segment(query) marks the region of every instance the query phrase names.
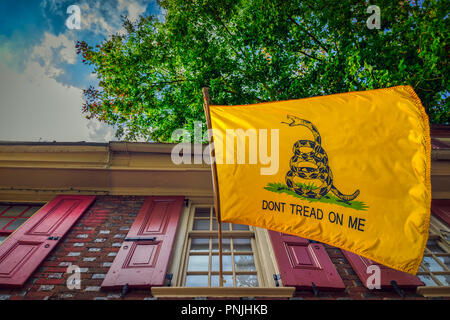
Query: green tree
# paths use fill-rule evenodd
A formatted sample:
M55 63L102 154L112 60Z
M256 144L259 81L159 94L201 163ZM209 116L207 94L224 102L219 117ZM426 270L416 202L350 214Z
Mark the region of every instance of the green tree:
M124 19L125 35L114 35L94 47L84 42L77 43L78 53L83 55L85 63L93 66L100 85L86 89L83 110L88 118L95 118L117 127L117 137L127 140L145 139L151 141L170 142L172 131L180 127L193 131L194 121L204 120L201 87L209 86L212 103L223 105L244 104L278 100L293 99L359 90L364 90L408 84L413 87L423 102L432 123L449 123L448 42L448 2L436 0L428 1L404 1L378 0L377 4L381 10L381 29L370 29L366 26L368 1L284 0L165 0L158 2L165 13L163 22L154 17L142 17L134 23Z

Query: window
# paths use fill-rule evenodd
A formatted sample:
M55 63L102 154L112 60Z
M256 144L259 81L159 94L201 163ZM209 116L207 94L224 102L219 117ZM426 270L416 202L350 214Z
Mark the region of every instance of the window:
M430 233L428 242L425 251L423 260L417 275L424 283L426 287L419 287L417 291L425 296L450 296L450 247L449 243L450 239L450 228L436 218L432 214L430 221Z
M0 204L0 243L8 237L12 233L30 217L37 211L41 208L41 205L29 205L15 204L11 205L7 204Z
M419 278L424 282L426 286L450 286L450 249L449 245L450 237L450 229L436 218L431 215L430 224L430 234L426 249L425 250L424 257L418 273Z
M182 214L178 226L167 272L167 280L163 286L153 286L151 290L154 297L184 297L188 298L197 297L232 297L239 298L252 296L288 298L293 296L295 287L286 286L273 276L280 273L275 259L275 255L268 230L245 225L222 223L223 267L223 273L225 282L223 288L219 288L219 258L217 225L212 203L213 198L197 197L189 197Z
M193 216L190 220L190 226L187 233L187 251L183 282L182 286L189 287L219 287L219 249L217 229L217 223L214 210L212 206L198 206L193 211ZM255 232L251 226L235 224L222 223L222 259L224 283L224 287L256 287L260 286L259 265L255 252Z

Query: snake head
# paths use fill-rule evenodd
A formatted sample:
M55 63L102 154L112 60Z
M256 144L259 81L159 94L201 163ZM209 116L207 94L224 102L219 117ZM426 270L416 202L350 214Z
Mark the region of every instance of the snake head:
M296 116L290 115L288 113L287 118L287 119L291 121L289 122L280 122L283 123L290 125L288 126L292 126L303 125L304 123L306 121Z

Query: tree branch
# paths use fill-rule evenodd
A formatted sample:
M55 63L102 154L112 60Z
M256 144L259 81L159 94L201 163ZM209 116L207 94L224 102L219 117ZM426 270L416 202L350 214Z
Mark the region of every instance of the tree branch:
M164 81L152 83L150 85L152 88L157 86L160 85L164 85L176 83L183 82L187 80L185 79L177 79L179 80L165 81Z
M300 28L302 28L305 33L311 38L313 39L315 43L319 45L319 47L320 47L327 53L329 52L327 47L312 34L305 29L298 23L295 20L291 15L289 18L289 20L292 22L297 26Z
M315 57L303 51L299 50L298 51L298 52L310 58L314 59L318 61L323 61L322 59Z

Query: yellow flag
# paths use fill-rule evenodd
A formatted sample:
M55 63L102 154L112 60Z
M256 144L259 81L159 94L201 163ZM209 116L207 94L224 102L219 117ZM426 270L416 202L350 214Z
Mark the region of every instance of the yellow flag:
M304 99L236 106L210 106L211 123L213 132L221 217L222 221L261 227L318 241L350 251L397 270L416 274L422 259L428 236L431 196L430 171L430 142L428 118L414 90L407 85L391 88L331 95Z

